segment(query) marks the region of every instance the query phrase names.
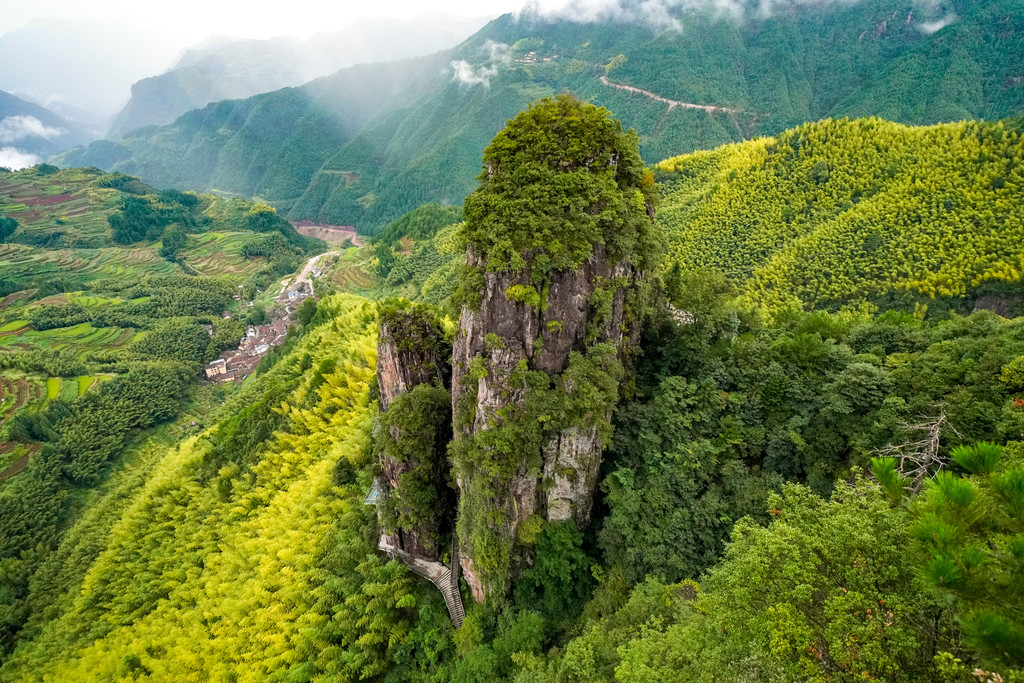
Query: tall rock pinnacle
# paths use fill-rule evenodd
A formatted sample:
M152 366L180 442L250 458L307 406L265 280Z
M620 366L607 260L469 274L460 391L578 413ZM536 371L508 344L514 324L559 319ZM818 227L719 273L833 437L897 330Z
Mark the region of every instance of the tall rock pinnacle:
M453 443L450 449L460 494L458 527L464 572L477 600L504 593L531 555L531 544L545 524L571 521L581 528L588 523L603 449L611 434L610 417L627 372L651 288L644 281L659 247L653 220L654 183L639 157L636 134L625 131L605 110L562 95L539 102L510 121L485 150L479 188L466 199L463 238L466 248L466 267L460 282L461 314L453 352Z

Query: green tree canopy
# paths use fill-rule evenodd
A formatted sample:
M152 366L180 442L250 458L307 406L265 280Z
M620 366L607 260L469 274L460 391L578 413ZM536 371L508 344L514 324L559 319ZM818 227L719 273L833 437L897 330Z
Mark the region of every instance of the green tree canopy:
M623 132L621 124L604 108L585 104L566 94L539 101L510 121L485 150L479 188L466 199L464 241L483 256L489 270L522 270L531 258L533 279L538 282L549 269L573 269L592 255L595 245L604 244L614 258L634 257L641 266L653 257L654 239L650 217L655 191L652 177L646 173L638 151L638 139L634 131Z

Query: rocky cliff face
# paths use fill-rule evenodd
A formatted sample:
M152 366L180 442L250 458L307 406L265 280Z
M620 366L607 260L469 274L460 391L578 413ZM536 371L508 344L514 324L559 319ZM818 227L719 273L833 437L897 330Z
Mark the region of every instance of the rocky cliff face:
M522 362L528 369L558 376L568 368L571 352L584 353L592 344L609 342L619 349L625 336L630 342L636 342L639 326L626 324L626 294L637 273L627 264L611 265L604 249L599 247L579 270L553 274L548 285L545 305L535 308L524 302L509 299L506 292L515 285L528 286L528 273L487 272L484 276L484 293L478 310L463 308L453 352L453 384L456 402L462 393L468 391L476 394L475 419L471 431L478 433L487 429L503 407L522 400L526 389L508 385L507 379ZM544 469L551 472L551 482L566 479L569 468L581 476L580 487L593 478L587 474L599 460L600 442L594 429L574 425L549 435L545 446ZM542 510L545 518L558 520L573 518L581 528L589 521L590 508L589 495L584 503L576 493L568 493L566 485L546 487L534 504L523 499L521 509ZM489 361L488 374L475 380L469 377L472 360L478 357ZM477 267L481 265L478 257L468 253L467 262ZM595 310L596 298L603 298L604 311Z
M468 250L460 287L463 304L453 350L453 440L450 451L460 493L458 527L463 570L477 600L507 592L522 569L533 561L533 545L549 524L588 525L602 452L611 435L610 422L649 297L645 277L659 248L653 221L654 185L639 156L636 138L603 110L565 96L539 102L509 122L484 152L485 173L477 190L466 199L461 236Z
M488 513L503 520L495 536L511 540L509 561L514 575L516 566L528 561L528 549L520 547L520 528L532 518L552 522L571 520L581 529L589 523L603 448L602 427L607 427L615 400L606 393L589 414L564 415L551 421L551 428L523 423L522 416L533 422L533 411L523 406L531 394L551 392L554 402L571 402L581 394L603 389L589 384L589 376L567 376L572 356L585 357L591 348L610 350L617 380L619 360L638 339L640 322L628 314L628 299L639 273L629 262L613 263L601 245L577 270L553 273L545 283L543 305L510 299L514 286L530 287L529 268L518 273L485 272L480 308L463 307L453 351L453 399L460 438L482 437L485 451L488 433L512 424L521 434L521 462L513 464L514 472L503 482L487 481ZM478 602L488 593L474 561L475 547L470 531L464 529L462 568ZM470 501L481 492L473 492L472 472L460 478L459 489ZM538 387L523 377L532 373L535 381L541 372L550 378L551 385ZM466 263L482 270L481 258L470 250ZM531 430L541 449L531 455ZM469 518L476 513L463 504L460 514ZM472 421L458 419L460 415L472 415Z
M395 398L406 393L417 385L438 382L444 384L446 372L442 371L446 364L445 358L447 347L442 334L429 319L418 319L411 313L404 311L396 311L390 315L383 316L379 326L377 376L379 391L379 408L382 413L388 410Z
M446 451L451 435L449 405L450 395L446 387L450 346L432 313L422 306L404 305L386 308L382 313L378 341L378 378L380 415L375 433L375 444L382 472L383 496L379 509L382 532L388 545L419 559L437 562L446 549L454 521L455 498Z

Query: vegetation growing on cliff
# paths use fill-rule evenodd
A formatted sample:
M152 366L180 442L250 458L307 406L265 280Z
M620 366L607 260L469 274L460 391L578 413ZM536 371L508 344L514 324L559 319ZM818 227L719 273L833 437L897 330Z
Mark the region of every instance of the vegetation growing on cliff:
M380 306L379 318L381 331L378 353L393 355L387 362L404 366L398 372L406 372L420 382L414 386L405 386L404 391L396 396L397 386L385 387L391 403L380 414L374 434L374 450L387 483L378 506L383 533L399 536L400 549L424 553L433 558L441 557L452 535L457 499L446 449L452 437L451 393L447 386L450 381L450 342L436 311L425 305L389 299Z
M542 487L554 487L557 476L584 477L589 464L560 465L581 471L551 473L550 440L566 430L595 431L596 452L579 456L598 458L611 433L607 420L619 397L619 382L626 378L622 359L628 356L629 336L644 314L642 278L654 263L658 244L653 220L654 186L639 157L635 132L625 132L607 111L564 95L538 102L509 122L485 150L479 188L467 198L459 238L470 256L461 276L459 296L464 305L462 321L471 349L467 367L456 368L452 458L461 492L458 528L461 545L490 594L499 599L507 593L521 566L527 562L536 528L520 535L519 493L510 490L514 479L538 480L545 471ZM500 335L524 326L524 320L487 320L485 330L477 329L472 317L486 304L489 311L503 310L501 302L485 302L484 281L506 282L489 294L523 304L502 316L539 316L543 324L536 339L513 339L518 348L530 344L534 350L524 356L508 355ZM587 310L565 309L587 333L559 342L561 321L546 321L550 287L560 288L562 297L587 297ZM555 368L536 368L531 356L548 343L567 346ZM612 317L614 291L634 288L642 293L636 298L620 293L629 303L617 325ZM499 395L497 404L477 407L477 385ZM570 273L583 272L584 262L592 265L593 274L572 282ZM617 268L622 276L602 278Z
M382 526L385 532L392 533L398 529L415 530L431 551L443 550L454 516L455 493L447 457L447 446L451 436L451 393L441 385L421 384L396 398L386 412L382 413L375 441L375 453L397 463L405 470L397 477L397 487L388 492L380 506Z

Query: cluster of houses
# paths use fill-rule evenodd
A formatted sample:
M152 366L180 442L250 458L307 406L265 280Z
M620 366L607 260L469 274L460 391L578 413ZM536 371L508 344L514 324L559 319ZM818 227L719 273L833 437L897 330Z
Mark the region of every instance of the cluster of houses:
M538 59L536 51L529 51L522 58L515 60L517 63L530 64L537 63ZM558 58L559 54L541 58L541 62L549 62Z
M244 337L240 341L237 348L224 351L219 358L211 362L205 368L206 378L211 381L224 382L243 379L253 372L260 360L270 349L283 343L290 327L296 324L295 312L300 304L312 295L311 283L306 279L284 290L268 313L272 322L257 326L249 326Z

